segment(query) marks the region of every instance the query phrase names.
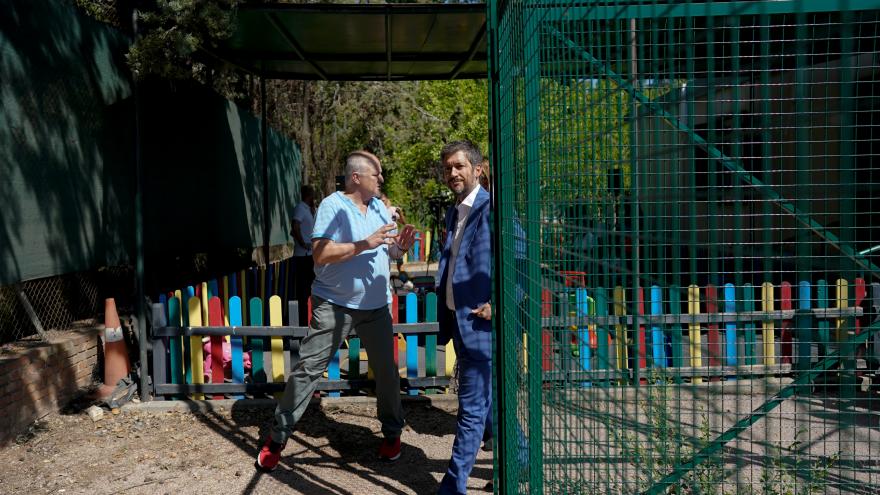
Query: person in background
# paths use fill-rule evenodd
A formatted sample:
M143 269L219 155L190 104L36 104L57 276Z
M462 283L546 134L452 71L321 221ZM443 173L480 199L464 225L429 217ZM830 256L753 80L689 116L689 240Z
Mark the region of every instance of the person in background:
M403 210L402 208L392 205L390 199L383 193L381 193L380 198L388 210L391 216L391 220L395 223L400 224L405 224L406 222ZM402 271L403 259L403 254L398 258L394 259L397 271L397 275L392 277L392 279L389 283L389 290L393 296L394 293L394 287L393 278L401 279L400 275ZM412 285L410 281L409 285Z
M384 438L378 450L379 459L395 461L401 456L400 434L405 424L400 395L399 372L393 354L393 327L389 307L389 257L400 257L414 242L414 233L411 225L404 226L398 234L391 233L399 227L391 221L387 208L377 197L383 180L381 163L374 154L364 151L355 151L347 157L345 165L345 189L325 198L318 209L311 238L316 277L312 287L312 316L307 334L300 344L300 359L288 377L283 395L276 406L274 423L257 456L256 467L264 471L274 470L280 461L282 450L316 389L317 382L327 370L329 362L351 330L356 331L366 349L376 385L377 412Z
M391 200L382 192L379 197L388 210L391 216L391 220L396 223L401 223L405 224L406 222L404 215L403 209L397 206L392 205Z
M293 297L298 301L299 321L303 325L307 323L308 309L308 300L311 294L311 288L315 277L311 238L315 220L315 198L314 189L308 185L303 185L300 191L302 200L295 206L291 222L291 234L294 240L293 263Z
M479 176L479 180L480 186L484 188L487 191L491 191L491 173L490 164L488 159L484 159L481 163L481 175Z
M446 235L439 262L437 292L441 344L452 340L456 354L459 377L457 428L450 461L438 491L441 495L466 493L467 481L475 461L491 410L492 312L490 301L492 293L492 237L490 227L490 194L478 183L482 172L482 155L477 147L469 141L455 141L443 146L440 156L446 182L455 197L456 203L448 209L445 217Z

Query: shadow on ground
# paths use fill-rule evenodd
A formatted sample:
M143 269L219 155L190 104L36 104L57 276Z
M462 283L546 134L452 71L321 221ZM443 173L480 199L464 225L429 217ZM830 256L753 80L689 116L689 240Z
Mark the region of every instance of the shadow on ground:
M321 405L312 403L297 426L296 431L284 451L278 468L270 473L261 473L250 465L242 467L241 472L250 478L241 493L253 493L265 486L264 477L271 477L280 484L300 492L309 494L404 493L434 493L447 465L456 418L454 411L432 406L428 400L403 403L408 425L402 436L402 458L393 464L377 459L377 451L381 437L373 403L352 405L325 403ZM211 441L231 443L250 459L254 459L263 439L268 433L273 414L273 406L236 403L230 412L213 411L197 414L199 421L219 436ZM481 487L492 475L492 459L479 459L472 474L475 483Z

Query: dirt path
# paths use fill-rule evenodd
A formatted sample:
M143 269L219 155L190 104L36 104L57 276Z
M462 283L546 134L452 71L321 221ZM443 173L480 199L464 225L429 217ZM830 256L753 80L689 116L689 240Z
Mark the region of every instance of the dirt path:
M380 438L373 402L323 402L323 406L311 405L298 426L298 430L285 451L280 467L271 474L259 474L252 466L257 447L271 420L272 409L267 405L226 407L212 412L152 411L142 405L94 422L82 412L49 416L20 441L0 450L0 493L131 494L295 493L312 494L434 494L451 452L455 423L455 403L443 398L432 402L404 402L408 425L404 432L402 458L394 463L380 462L375 456ZM492 453L480 452L470 483L470 492L479 494L491 476Z

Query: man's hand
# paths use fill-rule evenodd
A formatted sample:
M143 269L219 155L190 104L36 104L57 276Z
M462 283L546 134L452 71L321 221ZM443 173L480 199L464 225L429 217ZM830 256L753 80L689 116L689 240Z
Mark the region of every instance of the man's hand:
M398 235L396 243L401 252L407 252L413 244L415 240L415 231L414 226L410 224L406 224Z
M485 303L476 309L472 310L471 314L473 314L478 317L487 320L491 320L492 312L490 303Z
M367 238L351 243L337 243L325 238L317 238L312 241L313 257L315 264L320 265L343 262L352 258L365 251L370 250L382 245L393 245L397 235L390 233L398 227L393 222L382 226Z
M390 233L397 228L397 225L393 223L389 223L384 225L363 241L366 245L366 250L373 249L384 244L385 245L391 245L398 236L395 234Z

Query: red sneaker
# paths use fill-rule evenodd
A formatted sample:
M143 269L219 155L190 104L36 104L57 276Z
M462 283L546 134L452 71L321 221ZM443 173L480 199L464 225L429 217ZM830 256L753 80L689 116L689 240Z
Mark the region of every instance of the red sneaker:
M265 439L264 444L258 454L256 461L257 467L264 472L269 472L274 470L277 466L280 460L280 454L287 444L280 444L273 441L270 436Z
M392 438L394 439L385 438L379 448L379 458L386 461L395 461L401 457L401 445L400 438Z

